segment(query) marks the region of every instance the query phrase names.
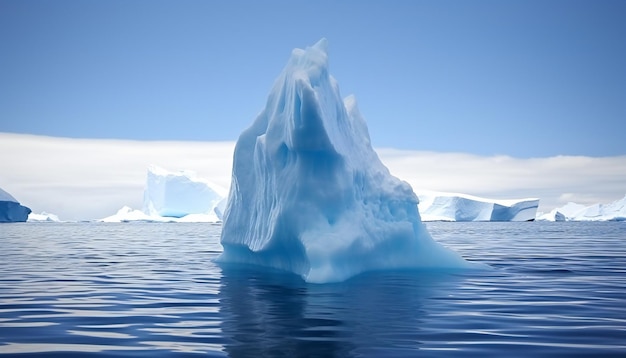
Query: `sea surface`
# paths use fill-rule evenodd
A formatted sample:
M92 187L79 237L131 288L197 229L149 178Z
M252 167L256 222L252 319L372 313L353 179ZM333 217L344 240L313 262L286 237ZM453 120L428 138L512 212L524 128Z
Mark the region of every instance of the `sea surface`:
M434 238L470 260L490 264L493 270L459 273L434 273L411 271L368 273L339 284L307 284L293 275L247 267L220 267L212 261L222 251L219 242L221 225L182 223L24 223L0 225L0 355L77 357L81 356L156 357L183 356L284 357L626 357L626 222L528 222L520 223L426 223Z

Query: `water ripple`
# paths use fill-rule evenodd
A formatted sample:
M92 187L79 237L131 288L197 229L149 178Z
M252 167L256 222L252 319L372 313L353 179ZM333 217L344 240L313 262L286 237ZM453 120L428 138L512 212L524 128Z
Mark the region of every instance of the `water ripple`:
M218 241L220 227L202 224L107 224L69 223L38 225L2 225L0 235L0 355L119 356L191 356L272 357L319 356L363 357L462 356L626 356L626 246L626 223L428 223L428 227L435 238L473 261L485 262L497 269L486 272L439 274L409 271L368 273L335 285L310 285L291 275L248 267L217 267L212 261L221 251Z

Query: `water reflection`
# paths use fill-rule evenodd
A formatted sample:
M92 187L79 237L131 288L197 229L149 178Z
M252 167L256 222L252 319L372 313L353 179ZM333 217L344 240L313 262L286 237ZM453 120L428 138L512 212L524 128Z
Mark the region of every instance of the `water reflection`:
M458 279L450 275L409 272L384 272L362 275L340 284L315 285L305 283L296 276L280 272L269 271L254 267L241 267L223 266L220 298L220 315L222 319L222 333L226 339L225 350L230 357L264 356L280 357L311 356L328 357L373 356L384 352L385 356L403 356L415 354L420 347L420 330L423 318L429 314L424 303L435 304L438 293L445 294L441 287Z

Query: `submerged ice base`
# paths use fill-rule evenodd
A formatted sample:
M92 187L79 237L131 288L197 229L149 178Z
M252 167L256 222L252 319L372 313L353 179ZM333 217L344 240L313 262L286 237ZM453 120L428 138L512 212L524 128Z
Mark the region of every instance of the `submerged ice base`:
M329 75L325 39L304 50L296 49L271 90L266 107L250 127L241 134L235 148L231 188L224 218L221 241L224 251L217 261L253 264L294 272L309 282L321 283L342 281L365 271L409 268L454 269L475 267L457 254L434 241L422 223L418 211L418 199L409 184L391 175L372 148L366 123L358 110L353 96L342 100L335 79Z

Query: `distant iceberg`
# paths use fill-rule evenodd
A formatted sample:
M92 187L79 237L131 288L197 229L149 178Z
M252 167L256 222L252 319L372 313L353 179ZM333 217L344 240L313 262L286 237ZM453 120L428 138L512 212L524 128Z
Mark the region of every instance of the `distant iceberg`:
M587 206L571 202L559 208L555 208L548 213L538 213L536 221L566 221L570 220L574 218L578 212L582 212Z
M33 213L31 212L28 216L27 222L60 222L60 220L58 216L54 214L45 212L43 212L39 214Z
M457 254L434 241L422 223L417 209L418 199L409 184L392 176L371 147L367 125L358 110L354 96L342 101L336 80L329 75L325 39L311 47L294 50L286 66L274 84L265 108L249 128L240 135L235 148L231 187L223 224L221 243L224 250L218 261L261 265L293 272L309 282L321 283L342 281L365 271L407 268L454 269L477 267Z
M483 198L465 194L438 192L420 192L418 196L420 200L419 205L419 211L423 221L531 221L535 220L540 199L534 198L500 200Z
M625 197L611 203L605 204L597 204L586 206L571 202L562 207L554 209L548 213L538 215L537 220L544 221L626 221L626 195Z
M118 210L116 214L109 216L97 221L106 222L135 222L139 221L150 222L167 222L166 218L163 218L159 216L151 216L147 214L140 210L133 209L127 206L124 206Z
M27 207L22 205L11 195L7 192L0 188L0 222L24 222L28 220L28 216L31 212L31 209Z
M157 166L151 165L148 170L146 185L144 192L143 212L151 216L156 216L180 218L192 214L215 214L218 219L215 209L224 198L226 194L226 190L207 180L200 178L192 171L170 172Z
M146 184L144 191L143 210L137 210L126 206L122 207L116 214L99 220L105 222L123 222L134 221L157 222L221 222L226 203L226 189L219 186L207 180L200 178L193 172L189 171L171 172L152 164L148 169Z

